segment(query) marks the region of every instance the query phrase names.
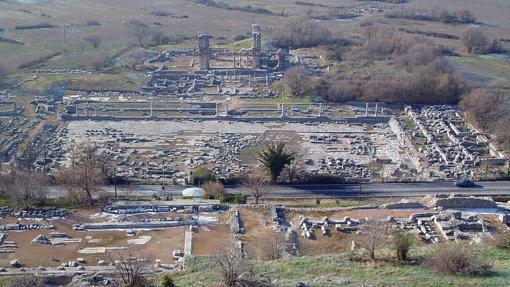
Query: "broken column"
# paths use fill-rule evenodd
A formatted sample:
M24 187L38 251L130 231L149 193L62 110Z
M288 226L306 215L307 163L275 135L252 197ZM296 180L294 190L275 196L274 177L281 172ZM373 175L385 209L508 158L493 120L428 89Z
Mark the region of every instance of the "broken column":
M210 36L207 34L202 34L198 36L199 54L199 66L200 70L208 70L209 68L210 53L209 42Z
M278 49L277 58L278 64L277 66L278 70L283 71L284 71L285 67L285 53L281 48L279 51Z

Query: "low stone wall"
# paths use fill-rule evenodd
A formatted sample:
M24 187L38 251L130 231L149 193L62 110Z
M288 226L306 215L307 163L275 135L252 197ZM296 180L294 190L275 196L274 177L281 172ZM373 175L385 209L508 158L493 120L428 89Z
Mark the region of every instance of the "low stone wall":
M408 209L425 208L425 207L422 203L415 201L411 201L403 200L399 202L397 202L389 203L381 205L381 208L390 209Z
M122 116L109 116L103 115L99 116L89 115L84 115L62 114L60 118L64 121L116 121L139 120L162 121L185 120L200 120L205 121L209 120L222 121L255 122L286 122L299 123L314 122L318 123L325 122L337 122L353 124L365 124L388 123L389 117L385 116L373 117L357 117L335 118L330 118L325 116L319 117L242 117L230 116L198 115L167 117Z
M429 207L440 207L445 209L468 208L497 208L496 202L490 198L484 197L472 197L452 196L447 197L435 197L430 203Z
M152 221L130 222L118 222L96 223L86 223L79 225L74 226L74 230L98 230L121 229L157 229L188 225L194 222L189 222L173 220L171 221Z

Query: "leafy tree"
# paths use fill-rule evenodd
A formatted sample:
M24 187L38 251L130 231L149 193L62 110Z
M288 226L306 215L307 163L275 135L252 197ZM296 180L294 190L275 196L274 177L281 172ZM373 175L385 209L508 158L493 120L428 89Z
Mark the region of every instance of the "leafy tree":
M290 164L294 159L294 155L291 153L285 151L285 143L282 142L278 143L271 143L267 145L263 151L259 153L259 162L262 163L271 178L271 182L275 183L282 172L286 166Z
M159 286L162 287L176 287L176 286L172 278L169 274L165 274L162 278L160 283Z
M202 185L207 182L213 180L213 176L210 171L203 167L196 167L191 173L191 183L194 185Z
M415 243L415 240L413 235L407 232L403 232L402 231L395 233L393 236L393 245L394 247L396 252L396 256L399 261L406 261L408 257L408 254L410 250Z

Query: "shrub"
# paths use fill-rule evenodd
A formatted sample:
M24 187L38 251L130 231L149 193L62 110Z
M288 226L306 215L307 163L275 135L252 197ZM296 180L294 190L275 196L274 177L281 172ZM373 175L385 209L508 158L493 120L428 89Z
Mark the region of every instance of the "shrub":
M412 247L415 243L415 239L413 235L407 232L400 231L400 232L395 233L393 236L393 245L395 249L396 253L396 256L399 261L406 261L408 257L408 253Z
M212 180L214 178L211 172L205 168L203 167L197 167L192 171L191 176L191 184L196 185L201 185L208 181Z
M510 232L506 232L504 233L503 233L495 235L494 246L498 247L496 248L506 249L510 250Z
M220 198L221 195L225 194L225 192L224 187L222 183L218 181L208 181L203 184L202 187L205 191L205 193L204 197L206 198L215 199Z
M160 283L159 286L162 287L176 287L176 286L172 278L169 274L165 274L162 278Z
M488 275L491 271L491 266L483 260L479 252L466 245L454 244L439 244L431 253L430 257L426 261L426 265L430 268L438 272L454 275L475 275L479 276Z
M327 28L321 25L303 18L295 18L287 21L277 28L273 35L273 37L276 42L277 46L284 48L290 47L295 48L312 47L331 42L331 31Z
M97 21L94 21L93 20L89 21L84 25L89 26L98 26L102 25Z
M172 14L168 12L162 10L158 10L157 11L153 11L149 14L156 16L163 17L171 16Z
M48 23L38 23L40 24L24 25L17 25L15 26L15 30L24 30L41 29L51 28L55 28L58 26Z
M241 204L246 204L247 198L245 195L241 194L227 194L227 193L220 196L220 203L224 203Z
M15 279L12 283L14 285L10 285L8 286L17 287L40 287L44 286L43 283L44 283L42 279L32 275L29 275L21 277Z

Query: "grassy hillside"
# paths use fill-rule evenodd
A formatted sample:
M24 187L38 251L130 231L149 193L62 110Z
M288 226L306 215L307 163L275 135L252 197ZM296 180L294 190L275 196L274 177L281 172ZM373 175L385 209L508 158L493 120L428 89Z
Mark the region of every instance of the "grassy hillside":
M350 261L345 254L333 254L308 257L294 257L283 260L268 262L255 262L253 269L256 274L269 276L273 282L270 286L282 286L294 287L300 281L306 282L311 286L329 287L340 286L360 286L364 284L371 286L507 286L510 279L510 252L499 250L485 246L478 246L488 261L493 262L494 272L491 276L484 277L454 276L437 273L421 265L405 265L383 261L375 263L355 262ZM190 263L190 271L179 273L173 276L178 286L211 286L211 281L219 280L217 273L207 258L194 258ZM426 246L419 248L414 255L416 259L422 256L430 247Z

